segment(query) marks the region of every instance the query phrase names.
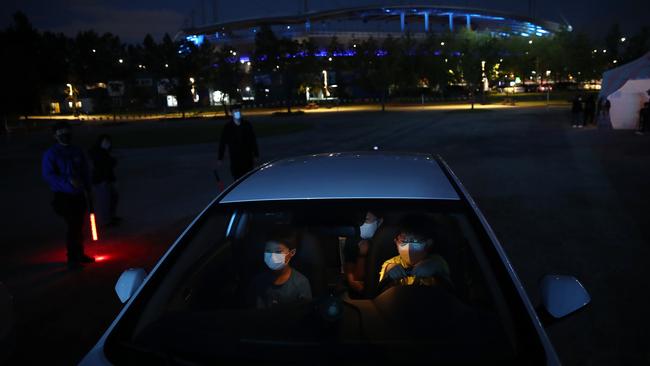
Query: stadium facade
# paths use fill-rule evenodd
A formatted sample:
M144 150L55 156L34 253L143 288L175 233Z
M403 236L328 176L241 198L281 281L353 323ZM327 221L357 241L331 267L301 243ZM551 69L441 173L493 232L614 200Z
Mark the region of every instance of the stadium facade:
M293 15L261 17L232 21L218 22L208 25L183 29L178 35L198 45L207 41L218 48L226 45L237 49L235 62L239 61L248 73L253 72L250 67L255 47L256 34L265 26L270 27L278 38L287 38L299 41L310 40L318 46L317 57L343 57L355 55L354 43L369 39L381 40L390 37L398 38L407 34L414 39L424 39L433 34L443 35L463 29L467 29L497 37L549 37L562 29L558 23L534 19L530 17L490 10L462 7L423 5L403 5L354 7L314 12L308 11L306 4L304 11ZM254 100L268 95L269 90L274 90L273 75L255 75L256 86L242 86L241 95L244 100ZM344 80L346 75L338 75L332 70L323 70L323 85L319 95L315 97L307 92L306 100L330 98L330 85L335 86L337 79ZM220 91L210 90L210 104L218 104L223 95ZM343 50L328 52L328 46L334 37L343 46ZM360 96L364 94L359 90L348 90L347 95ZM353 80L354 75L348 75L347 79ZM266 80L261 87L259 80Z
M518 36L529 37L548 37L561 29L559 24L519 15L484 9L461 7L426 5L395 5L391 6L372 6L345 8L316 12L305 11L300 14L274 17L267 17L221 22L205 26L186 28L179 34L198 45L206 40L215 45L227 44L242 50L253 49L256 34L263 25L270 26L277 36L298 40L310 39L325 46L335 36L343 45L355 40L361 40L369 38L380 39L388 37L399 37L407 33L413 38L424 38L433 33L444 33L466 28L500 37Z

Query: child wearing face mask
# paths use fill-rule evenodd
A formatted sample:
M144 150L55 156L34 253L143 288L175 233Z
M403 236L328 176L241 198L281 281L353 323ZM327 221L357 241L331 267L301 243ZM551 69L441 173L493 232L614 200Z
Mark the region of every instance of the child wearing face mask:
M296 253L296 244L295 235L290 233L275 235L265 244L264 259L267 270L255 277L252 283L251 290L252 303L259 309L269 308L279 305L283 305L311 300L312 296L309 281L305 276L290 266L290 262Z
M434 285L438 279L442 279L449 284L449 266L442 256L433 253L433 240L434 234L431 228L432 223L425 216L415 215L409 215L402 220L399 234L395 237L394 241L399 254L383 263L379 276L379 282L393 282L405 285Z
M375 211L366 211L364 222L359 228L360 237L347 239L345 244L344 251L345 263L344 268L347 281L350 288L353 292L361 293L364 289L364 285L366 262L366 258L369 252L369 248L372 244L372 239L376 232L383 222L382 214Z

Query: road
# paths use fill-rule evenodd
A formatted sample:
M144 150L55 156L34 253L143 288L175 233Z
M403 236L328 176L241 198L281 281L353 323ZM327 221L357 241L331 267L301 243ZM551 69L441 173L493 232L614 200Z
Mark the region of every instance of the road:
M249 117L258 124L297 119L314 125L308 130L259 140L263 160L309 153L362 150L377 146L385 150L437 153L444 157L470 191L494 228L532 300L539 301L537 280L547 272L577 275L594 299L587 309L550 327L549 334L566 365L650 364L650 319L647 314L650 243L647 204L650 200L650 138L627 131L569 128L567 108L509 108L469 110L400 109L386 112L344 111L285 117L258 115ZM0 258L0 278L14 294L18 313L18 346L10 363L76 363L91 346L121 308L112 288L122 269L129 267L150 268L182 229L217 193L212 171L215 165L215 144L184 145L142 149L117 149L121 215L125 218L124 226L102 233L102 243L88 245L90 252L105 259L78 273L68 273L63 266L62 222L51 212L49 192L39 176L40 148L49 137L45 131L2 136L0 158L4 173L0 185L0 200L3 204ZM77 133L111 133L124 126L81 128Z

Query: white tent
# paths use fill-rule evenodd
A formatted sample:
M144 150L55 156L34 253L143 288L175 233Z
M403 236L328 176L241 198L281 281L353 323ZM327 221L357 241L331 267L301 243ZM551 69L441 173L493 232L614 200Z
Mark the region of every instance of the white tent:
M608 99L611 103L610 116L611 125L615 129L634 129L638 127L639 116L639 112L644 103L648 101L649 97L647 93L650 89L650 52L640 58L629 63L608 71L604 73L600 96Z

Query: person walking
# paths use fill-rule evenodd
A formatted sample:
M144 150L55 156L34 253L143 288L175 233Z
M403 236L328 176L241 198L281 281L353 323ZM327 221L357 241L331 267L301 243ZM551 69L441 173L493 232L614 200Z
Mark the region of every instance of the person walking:
M112 148L112 139L108 134L103 134L98 137L93 147L89 150L89 154L92 164L92 169L91 178L95 200L94 201L98 224L105 226L113 226L119 224L121 220L116 214L116 210L119 196L115 187L115 183L116 179L114 171L117 161L111 154Z
M243 176L253 168L259 155L257 140L252 126L249 122L242 118L241 111L241 105L235 103L231 108L232 119L224 126L221 133L218 151L218 166L221 166L226 148L227 146L230 160L230 168L233 179L236 180Z
M594 123L596 108L596 104L595 99L593 95L590 95L586 100L585 104L584 115L584 125L588 125Z
M573 100L572 103L572 127L575 128L582 128L583 120L583 116L582 118L583 111L582 100L580 96L576 95Z
M94 258L84 254L83 237L84 221L88 212L87 207L87 198L90 192L90 181L88 163L82 149L71 144L71 130L69 124L65 122L58 122L53 128L56 144L44 153L42 161L42 176L48 184L54 196L52 203L55 212L64 219L67 227L66 243L67 251L67 263L69 269L78 269L82 267L82 263L90 263L95 262Z

